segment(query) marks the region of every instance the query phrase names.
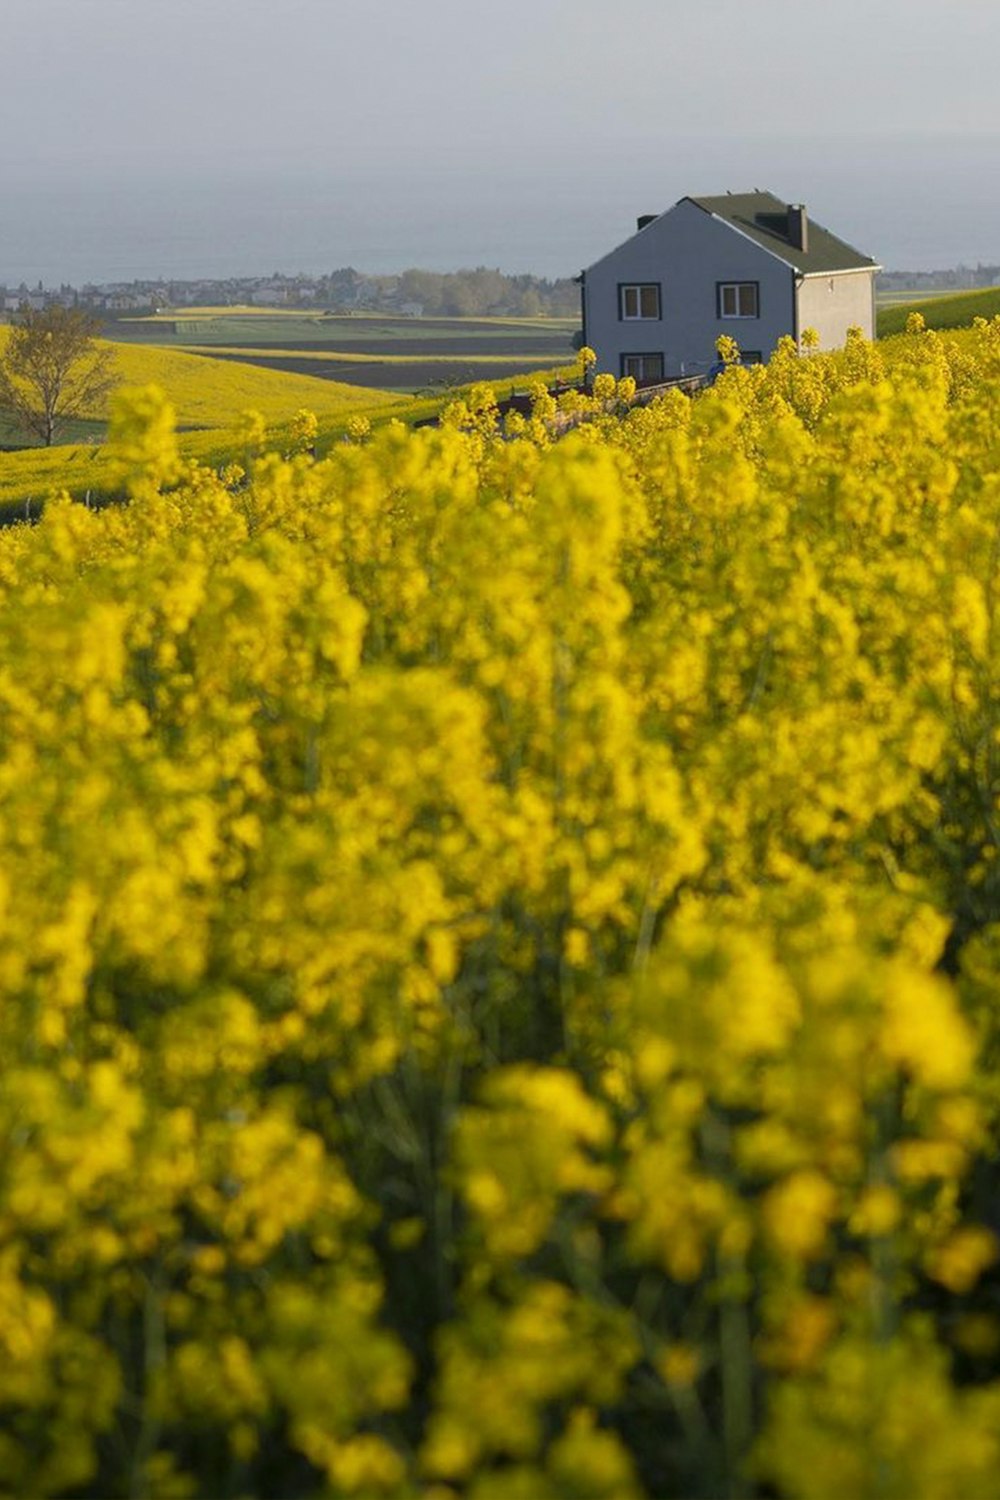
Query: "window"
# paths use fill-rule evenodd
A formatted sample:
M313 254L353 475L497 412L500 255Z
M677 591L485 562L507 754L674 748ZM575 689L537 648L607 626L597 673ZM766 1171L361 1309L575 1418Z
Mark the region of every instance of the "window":
M637 320L660 320L660 286L657 282L649 284L623 284L619 286L620 309L620 319L628 321Z
M762 352L757 350L742 350L740 356L741 363L748 365L759 364L763 362Z
M634 353L632 354L623 354L621 358L621 370L623 376L631 376L640 384L662 381L664 377L664 357L662 353Z
M759 314L759 284L755 282L718 283L718 317L723 318L757 318Z

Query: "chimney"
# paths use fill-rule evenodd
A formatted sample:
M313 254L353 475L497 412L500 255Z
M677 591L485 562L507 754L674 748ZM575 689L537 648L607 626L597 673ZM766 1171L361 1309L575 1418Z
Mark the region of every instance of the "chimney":
M792 246L800 250L804 253L808 253L808 219L805 205L799 204L789 204L787 208L787 216L788 238Z
M639 215L637 221L637 229L641 230L654 221L660 215L654 214Z

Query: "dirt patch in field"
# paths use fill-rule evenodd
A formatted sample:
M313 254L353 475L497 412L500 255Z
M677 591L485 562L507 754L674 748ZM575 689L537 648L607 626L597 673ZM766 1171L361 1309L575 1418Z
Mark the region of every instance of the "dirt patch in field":
M441 390L478 381L488 381L509 378L522 387L531 372L517 361L526 357L523 348L513 358L488 361L463 362L460 358L445 363L417 360L392 363L297 359L285 356L263 356L248 351L246 355L219 354L206 347L200 351L190 351L204 356L332 381L343 382L368 389L406 391ZM570 362L566 350L552 358L553 364Z
M530 358L551 355L553 363L568 362L574 357L570 338L563 335L547 335L543 338L527 340L516 336L479 340L451 338L431 339L380 338L369 343L358 340L356 347L346 348L347 340L290 340L281 344L282 351L308 353L350 353L411 357L415 360L437 356L461 359L463 355L504 359ZM211 355L215 352L212 344L193 339L185 345L186 350ZM247 358L266 351L266 344L257 346L247 345Z

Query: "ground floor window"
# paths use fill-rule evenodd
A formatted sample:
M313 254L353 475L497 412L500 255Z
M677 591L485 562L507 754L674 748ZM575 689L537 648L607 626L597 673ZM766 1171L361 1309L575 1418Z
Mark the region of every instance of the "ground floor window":
M664 357L662 353L639 353L623 354L621 358L621 372L623 376L632 376L639 384L662 381L664 377Z
M763 362L762 352L758 350L742 350L740 356L741 362L746 365L759 364Z
M759 284L755 281L741 283L719 283L717 287L718 303L718 317L723 318L757 318L759 314Z

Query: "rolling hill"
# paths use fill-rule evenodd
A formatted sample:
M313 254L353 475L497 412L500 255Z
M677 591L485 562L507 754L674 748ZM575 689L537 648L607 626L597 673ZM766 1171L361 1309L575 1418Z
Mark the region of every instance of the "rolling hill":
M287 419L302 407L314 411L320 418L338 415L355 408L389 405L400 399L392 395L301 374L266 369L155 346L112 343L118 374L124 386L158 384L174 406L180 428L217 428L232 425L248 408L260 412L269 422ZM107 413L96 410L85 415L99 422ZM0 327L0 350L8 337L8 330Z
M921 301L913 300L881 308L877 312L877 333L880 338L904 332L908 317L915 312L922 314L927 327L938 329L954 329L969 325L975 317L992 318L1000 313L1000 286L932 297Z

